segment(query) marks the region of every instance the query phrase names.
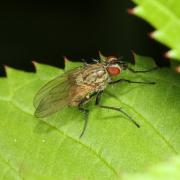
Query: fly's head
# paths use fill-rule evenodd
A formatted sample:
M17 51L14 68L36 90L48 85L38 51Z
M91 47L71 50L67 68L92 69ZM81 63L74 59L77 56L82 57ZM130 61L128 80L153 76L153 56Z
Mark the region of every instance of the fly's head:
M106 58L105 65L107 71L110 76L116 76L120 74L122 70L127 68L127 64L119 58L112 56L110 56Z

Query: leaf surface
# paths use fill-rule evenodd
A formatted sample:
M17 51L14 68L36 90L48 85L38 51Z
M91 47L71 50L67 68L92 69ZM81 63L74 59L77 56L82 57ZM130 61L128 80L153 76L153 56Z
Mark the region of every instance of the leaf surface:
M136 173L138 174L124 176L124 180L167 180L172 179L176 180L180 179L180 171L179 173L180 167L180 158L179 156L175 156L175 157L168 159L168 161L163 162L156 164L156 165L149 168L148 168L147 172L141 174Z
M139 129L125 117L121 113L103 109L94 106L94 98L87 106L90 110L89 121L87 129L83 137L78 139L83 127L83 114L75 108L65 108L52 116L42 119L38 119L33 116L35 110L33 106L33 98L40 87L50 80L58 75L63 73L63 70L46 65L35 63L36 73L30 73L17 70L7 67L7 78L0 78L0 179L68 179L120 179L124 173L130 174L143 172L148 167L179 153L180 151L180 120L179 116L180 102L180 84L179 86L180 76L166 68L159 69L148 73L134 74L127 70L122 73L120 77L136 81L147 81L156 82L156 85L129 84L125 82L108 87L103 95L101 104L117 107L122 107L132 118L136 120L141 127ZM136 65L132 67L139 70L150 68L154 66L152 59L144 57L136 56ZM77 63L67 62L65 70L71 67L76 67Z

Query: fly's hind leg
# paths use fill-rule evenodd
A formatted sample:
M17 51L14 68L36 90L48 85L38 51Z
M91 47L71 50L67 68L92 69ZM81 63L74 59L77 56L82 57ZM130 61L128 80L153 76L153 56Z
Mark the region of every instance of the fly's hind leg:
M101 105L99 104L101 99L101 96L103 91L102 91L98 93L97 93L95 105L96 105L101 108L105 109L109 109L120 112L126 116L135 126L139 128L140 126L136 121L123 110L121 109L123 108L117 107L107 106Z

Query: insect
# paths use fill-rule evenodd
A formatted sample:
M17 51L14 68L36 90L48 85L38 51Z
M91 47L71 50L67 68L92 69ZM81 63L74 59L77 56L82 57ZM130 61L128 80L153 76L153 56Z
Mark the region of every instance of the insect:
M82 137L86 129L88 121L89 110L82 106L87 103L93 96L96 96L95 105L101 108L108 109L121 112L123 114L138 127L140 127L138 123L121 108L109 106L100 105L101 96L106 87L109 85L121 82L134 83L150 84L154 84L154 82L141 82L133 81L126 79L119 79L114 82L112 76L118 76L122 70L128 69L135 73L148 72L152 70L142 71L136 71L128 67L126 63L119 58L113 56L109 56L100 60L95 60L95 62L91 64L85 63L81 66L68 71L61 75L56 77L52 80L43 86L37 93L34 99L34 105L36 109L35 114L36 117L41 118L46 117L56 112L66 106L76 107L85 114L85 118L84 125L80 137Z

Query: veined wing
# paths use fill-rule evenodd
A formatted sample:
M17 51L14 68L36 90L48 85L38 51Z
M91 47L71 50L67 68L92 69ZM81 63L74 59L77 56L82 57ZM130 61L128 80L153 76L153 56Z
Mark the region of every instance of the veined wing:
M34 99L34 102L33 102L36 109L35 114L36 117L45 117L50 115L56 112L68 104L69 92L71 86L73 86L74 80L75 79L70 78L74 73L76 74L79 70L79 68L75 68L75 69L69 71L55 78L46 84L39 90Z

